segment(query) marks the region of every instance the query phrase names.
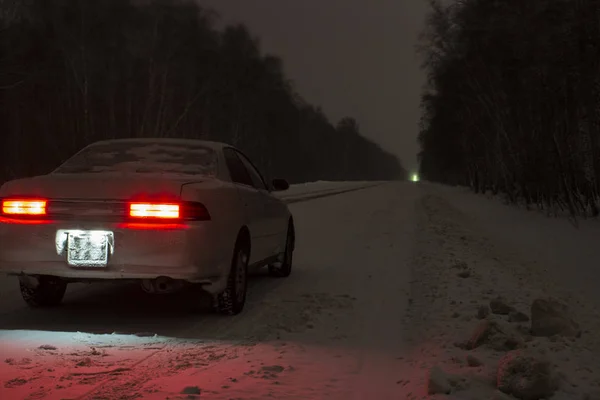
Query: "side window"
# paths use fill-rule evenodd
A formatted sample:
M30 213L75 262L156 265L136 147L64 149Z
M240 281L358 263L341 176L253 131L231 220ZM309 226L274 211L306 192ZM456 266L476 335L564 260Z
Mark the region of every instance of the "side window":
M253 182L253 186L260 189L265 190L269 190L262 176L258 170L246 156L240 152L236 152L239 157L243 163L249 174Z
M227 166L231 176L232 181L235 183L251 186L254 186L252 179L249 174L244 165L237 155L236 152L226 147L223 151Z

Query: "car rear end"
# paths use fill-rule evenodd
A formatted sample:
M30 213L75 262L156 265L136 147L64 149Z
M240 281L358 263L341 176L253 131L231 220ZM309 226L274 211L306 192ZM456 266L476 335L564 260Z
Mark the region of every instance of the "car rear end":
M0 188L0 272L18 275L50 275L80 281L102 279L152 279L163 277L198 282L210 282L218 277L226 261L219 224L215 224L207 204L214 192L215 180L208 176L176 173L162 169L161 173L105 170L98 172L80 172L67 168L67 173L58 173L40 177L9 182ZM196 187L193 198L186 198L184 187ZM113 165L122 165L117 156ZM124 146L129 155L131 148ZM82 163L72 163L80 168ZM92 161L94 169L98 163Z
M178 201L160 202L133 202L76 200L72 199L22 198L9 196L2 200L2 219L0 225L0 271L11 274L39 274L82 279L136 279L166 276L176 279L196 280L213 276L215 263L210 257L212 252L199 253L198 246L203 243L206 249L217 248L210 243L214 237L211 233L210 215L201 203L191 203Z

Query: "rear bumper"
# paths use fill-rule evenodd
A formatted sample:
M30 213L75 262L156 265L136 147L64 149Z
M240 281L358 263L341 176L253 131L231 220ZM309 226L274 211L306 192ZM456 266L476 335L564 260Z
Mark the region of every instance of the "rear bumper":
M68 222L56 222L36 224L0 223L0 273L12 275L49 275L78 280L115 279L149 279L164 277L202 283L215 282L222 278L229 270L231 253L210 222L202 222L173 226L157 225L151 226L112 224L75 224ZM114 249L106 267L81 268L68 265L65 252L60 253L57 243L57 232L70 229L85 230L106 230L114 233Z
M167 269L163 266L141 265L120 265L116 267L113 265L103 268L90 268L82 269L70 267L60 262L40 262L34 263L12 262L2 262L2 267L0 273L17 276L26 275L47 275L70 279L75 281L98 280L122 280L153 279L161 277L167 277L173 279L201 283L211 283L219 280L219 275L205 274L198 271L196 267L188 268L175 267Z

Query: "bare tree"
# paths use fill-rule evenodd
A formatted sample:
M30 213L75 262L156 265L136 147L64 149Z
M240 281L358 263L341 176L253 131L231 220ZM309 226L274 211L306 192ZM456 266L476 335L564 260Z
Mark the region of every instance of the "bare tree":
M524 204L550 210L565 209L573 216L597 215L600 136L600 18L600 4L593 0L560 1L552 0L535 0L524 2L513 0L488 1L482 0L463 0L447 6L432 0L430 14L419 46L429 83L422 99L423 116L419 134L421 172L426 178L443 182L465 184L477 192L491 191L504 194L508 202Z
M284 175L294 182L321 179L403 179L405 172L399 160L361 136L357 125L351 129L336 129L319 109L306 104L283 73L282 61L275 56L262 53L258 42L243 25L231 26L220 31L213 28L214 12L200 8L193 0L40 0L14 1L3 0L0 4L0 129L3 135L1 180L46 172L86 144L99 139L145 136L198 138L224 141L237 145L248 153L268 175Z

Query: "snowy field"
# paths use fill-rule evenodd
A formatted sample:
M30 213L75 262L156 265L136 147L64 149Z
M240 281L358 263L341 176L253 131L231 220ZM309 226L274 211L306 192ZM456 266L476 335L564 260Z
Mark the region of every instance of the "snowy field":
M353 191L372 184L319 182L293 187L283 198L312 198L291 204L297 226L298 240L293 273L287 280L256 276L250 283L247 309L235 318L189 313L176 296L151 296L140 292L136 286L119 284L73 285L60 309L28 310L20 298L14 278L0 278L0 399L375 399L435 399L476 400L499 399L600 400L600 292L598 288L600 252L600 222L584 221L578 231L564 219L549 219L536 213L504 206L501 202L458 189L423 183L388 183ZM337 195L313 198L328 191Z

